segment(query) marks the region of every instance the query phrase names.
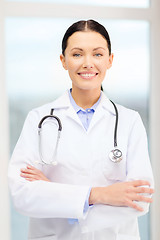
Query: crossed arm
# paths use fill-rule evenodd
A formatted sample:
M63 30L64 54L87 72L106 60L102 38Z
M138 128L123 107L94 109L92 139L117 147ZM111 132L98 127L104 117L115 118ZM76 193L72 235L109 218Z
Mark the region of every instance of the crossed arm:
M106 187L93 187L91 190L89 198L89 204L105 204L115 206L127 206L135 209L139 211L143 211L143 209L136 203L141 202L145 202L150 203L152 202L152 198L150 196L154 191L154 189L150 188L150 183L147 181L139 180L135 180L135 181L116 183ZM24 178L28 181L32 181L41 180L50 182L50 180L38 169L30 165L29 164L26 168L22 168L20 176ZM145 196L146 194L149 195L149 196Z

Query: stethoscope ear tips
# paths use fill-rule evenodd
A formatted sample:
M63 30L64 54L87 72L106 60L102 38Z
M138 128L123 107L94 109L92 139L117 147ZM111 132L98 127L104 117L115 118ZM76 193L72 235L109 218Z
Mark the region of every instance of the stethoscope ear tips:
M118 149L117 148L113 150L109 153L109 158L112 162L117 163L119 162L123 159L122 152Z

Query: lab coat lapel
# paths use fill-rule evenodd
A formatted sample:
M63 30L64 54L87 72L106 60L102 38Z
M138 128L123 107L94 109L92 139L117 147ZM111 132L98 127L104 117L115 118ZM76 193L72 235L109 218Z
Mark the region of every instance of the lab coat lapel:
M73 120L77 123L82 126L83 130L84 128L84 127L81 121L76 112L71 104L70 105L66 112L66 116Z
M66 109L66 113L65 111L66 116L78 123L78 124L82 126L83 130L84 129L83 125L78 116L76 112L71 104L69 97L69 94L67 90L66 93L60 97L56 100L54 101L53 106L54 109L61 109L59 108L63 109L62 108Z
M105 113L105 111L103 111L103 109L101 105L99 106L97 106L95 113L94 113L89 126L88 131L89 133L93 127L104 117Z
M115 115L115 111L113 105L103 92L102 93L101 100L98 106L97 107L92 119L89 127L87 132L89 132L102 118L106 115L106 111L107 111L111 114ZM83 125L73 107L71 104L68 93L68 91L66 91L66 93L55 101L53 105L53 108L57 109L62 108L66 108L66 116L78 123L78 124L82 126L82 128L86 131L83 126Z
M113 105L103 92L102 93L101 100L98 106L97 107L92 119L90 125L88 129L88 132L91 131L92 128L103 118L104 118L104 117L107 113L108 111L111 114L115 115L115 111Z
M82 123L74 109L69 100L69 108L67 109L67 113L66 113L68 116L69 117L75 121L80 125L81 125L84 130L88 133L89 133L92 128L104 117L107 113L108 112L113 115L117 115L115 114L115 110L113 106L113 105L104 93L102 91L101 95L102 94L100 102L96 109L95 113L94 113L88 129L87 132L85 129Z

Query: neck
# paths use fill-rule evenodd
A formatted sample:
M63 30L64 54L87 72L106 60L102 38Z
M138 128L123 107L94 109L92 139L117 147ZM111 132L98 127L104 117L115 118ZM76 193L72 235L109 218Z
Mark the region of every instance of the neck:
M79 89L72 87L72 93L71 93L73 98L76 103L76 104L84 109L91 108L98 100L100 96L101 92L101 90L99 89L85 90Z

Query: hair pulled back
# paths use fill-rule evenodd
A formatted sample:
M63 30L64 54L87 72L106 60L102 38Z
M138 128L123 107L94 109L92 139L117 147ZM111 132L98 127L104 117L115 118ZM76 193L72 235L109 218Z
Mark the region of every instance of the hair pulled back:
M111 43L109 35L107 31L104 26L97 22L98 21L93 20L89 20L85 21L86 20L82 20L77 22L76 22L69 27L66 32L63 38L62 43L62 54L65 55L65 50L67 46L67 42L69 37L74 33L80 31L84 32L87 31L93 31L98 33L102 35L106 40L108 45L109 55L111 54Z

